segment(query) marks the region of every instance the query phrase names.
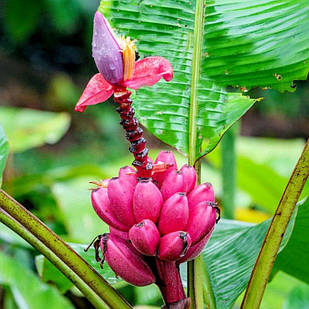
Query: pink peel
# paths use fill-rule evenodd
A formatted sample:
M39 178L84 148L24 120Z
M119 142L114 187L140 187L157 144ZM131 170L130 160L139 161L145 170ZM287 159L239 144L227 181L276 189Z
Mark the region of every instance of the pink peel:
M184 192L184 180L183 175L181 171L173 170L169 172L163 181L160 189L164 200L166 200L174 194L178 192Z
M111 204L111 208L114 215L121 223L129 227L131 227L135 222L133 213L132 202L133 197L134 187L131 183L121 178L116 178L111 179L109 183L107 191L109 199Z
M144 219L149 219L156 223L159 217L160 212L163 204L163 199L161 193L152 181L148 180L143 180L145 181L141 181L136 185L133 197L133 211L136 223Z
M155 282L155 277L150 268L144 260L142 255L138 253L130 243L114 235L110 234L108 240L104 242L101 242L101 249L109 266L110 266L115 273L126 281L134 285L139 286L143 286L148 285Z
M138 251L142 254L148 256L155 256L159 242L160 238L160 234L155 224L151 220L145 219L132 227L129 232L129 236L131 241L133 245L136 249Z
M191 239L190 235L186 232L180 231L176 231L178 232L173 232L165 235L161 237L159 246L158 255L159 259L169 261L175 261L179 259L184 256L190 247L191 245Z
M102 187L103 188L98 188L94 190L92 190L91 197L93 207L97 214L104 222L113 227L119 230L124 231L128 231L129 227L122 223L118 221L112 210L110 201L108 197L107 189Z
M176 193L167 200L163 204L158 224L159 232L160 230L161 235L167 234L176 231L186 231L186 227L188 222L189 217L189 213L187 197L182 193Z
M194 245L207 235L214 227L216 223L217 212L216 208L212 207L210 202L201 202L190 209L190 213L189 222L187 228L187 230L190 235L192 240L192 244Z

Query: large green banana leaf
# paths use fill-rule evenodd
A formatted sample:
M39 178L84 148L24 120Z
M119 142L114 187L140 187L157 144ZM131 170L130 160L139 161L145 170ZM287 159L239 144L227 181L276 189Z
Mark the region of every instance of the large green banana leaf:
M150 88L144 88L138 91L135 104L137 115L149 131L168 144L187 154L190 146L195 145L195 159L211 151L216 145L226 130L251 107L254 101L240 94L229 94L224 87L229 85L242 87L242 91L253 86L270 87L281 90L293 90L293 79L305 79L309 68L309 8L306 0L264 0L260 1L246 0L205 0L206 9L201 14L195 9L204 1L180 0L102 0L99 9L111 22L114 27L120 34L128 35L137 40L138 50L142 56L157 55L165 57L172 63L175 73L174 78L170 83L161 82ZM193 117L189 110L192 103L198 108L197 116ZM189 146L189 128L194 131L193 141Z

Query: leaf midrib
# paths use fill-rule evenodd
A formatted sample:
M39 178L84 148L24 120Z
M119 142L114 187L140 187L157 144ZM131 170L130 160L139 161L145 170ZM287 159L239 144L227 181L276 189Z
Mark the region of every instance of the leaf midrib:
M188 162L190 165L194 165L196 156L197 128L198 101L197 95L197 91L200 75L200 71L202 59L203 34L204 32L204 22L205 8L203 0L197 0L195 16L194 33L193 57L192 62L192 76L191 89L190 102L189 125L189 145Z

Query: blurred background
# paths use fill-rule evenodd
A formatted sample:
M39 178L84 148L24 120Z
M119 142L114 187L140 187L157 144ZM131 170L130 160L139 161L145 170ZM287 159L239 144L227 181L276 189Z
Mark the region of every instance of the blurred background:
M47 224L67 241L89 243L95 235L107 231L106 226L95 215L91 207L89 196L90 181L115 176L119 168L132 162L113 102L109 102L92 107L82 114L74 112L74 107L89 78L97 72L91 53L92 19L100 0L85 1L81 0L0 0L0 123L4 128L10 144L10 152L3 180L3 188ZM249 94L254 97L264 97L263 101L257 103L233 129L235 142L235 177L235 219L258 223L268 218L273 213L309 133L309 82L296 82L297 92L283 94L270 90L253 90ZM1 283L1 267L14 267L4 257L9 257L34 274L38 269L34 258L37 253L30 248L16 236L0 225L0 263L0 309L22 308L13 297L9 283ZM268 286L262 308L289 308L288 299L295 294L295 289L301 289L303 283L280 272ZM222 170L222 154L218 148L203 160L203 180L213 183L218 201L224 212ZM160 305L160 297L155 287L139 289L129 286L118 288L135 305L145 304L155 306ZM73 288L64 293L68 308L91 308L90 304ZM166 146L146 133L153 156ZM40 274L42 280L52 285L57 285ZM185 163L186 159L179 154L178 161ZM307 184L305 191L309 192Z

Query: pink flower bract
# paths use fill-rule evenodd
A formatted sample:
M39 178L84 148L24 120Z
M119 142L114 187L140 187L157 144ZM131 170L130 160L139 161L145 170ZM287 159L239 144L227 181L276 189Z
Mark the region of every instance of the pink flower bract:
M75 111L83 112L87 106L97 104L106 101L114 92L118 92L121 89L131 88L136 90L143 86L151 86L155 84L162 78L169 82L173 77L173 70L172 66L167 59L157 56L148 57L137 61L131 58L132 68L133 75L128 79L124 78L124 68L127 62L123 58L123 52L117 39L104 16L100 12L96 12L94 20L93 40L92 45L92 51L95 62L100 73L94 75L90 80L75 107Z
M171 64L166 59L162 57L155 56L145 58L136 62L133 77L129 80L119 83L118 88L119 86L128 87L136 90L143 86L151 86L158 82L163 77L166 81L170 81L173 77L173 69ZM87 106L97 104L105 101L114 93L117 86L112 85L107 82L99 72L91 78L78 102L75 107L75 111L83 112Z

